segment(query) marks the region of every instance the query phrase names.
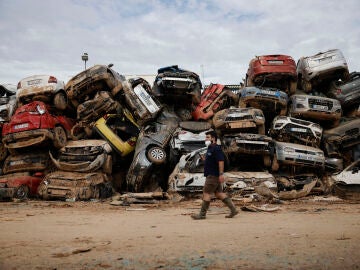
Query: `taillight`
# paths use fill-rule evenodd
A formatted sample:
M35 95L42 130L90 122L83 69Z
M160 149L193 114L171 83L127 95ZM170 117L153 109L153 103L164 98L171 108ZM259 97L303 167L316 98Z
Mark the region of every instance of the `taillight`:
M17 89L20 89L21 87L21 82L19 81L17 85Z
M337 95L341 94L342 92L342 90L341 89L337 89L336 91Z
M50 76L48 82L49 83L57 83L57 78L53 76Z
M128 140L128 144L133 147L137 144L136 143L137 138L130 138L132 139Z

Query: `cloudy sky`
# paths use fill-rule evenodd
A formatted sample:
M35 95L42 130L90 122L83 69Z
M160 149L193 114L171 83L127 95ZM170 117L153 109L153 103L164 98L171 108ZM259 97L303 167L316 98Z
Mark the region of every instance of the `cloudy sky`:
M296 61L302 56L307 56L333 48L341 48L348 63L350 71L360 70L360 0L308 0L296 1L274 0L255 1L243 0L174 0L97 0L0 0L0 83L16 83L22 78L37 74L45 74L54 75L66 82L85 68L80 56L86 51L89 55L87 66L113 63L115 70L122 74L156 74L159 67L177 64L181 67L198 73L204 83L239 83L244 78L250 59L256 55L271 54L286 54L292 56Z

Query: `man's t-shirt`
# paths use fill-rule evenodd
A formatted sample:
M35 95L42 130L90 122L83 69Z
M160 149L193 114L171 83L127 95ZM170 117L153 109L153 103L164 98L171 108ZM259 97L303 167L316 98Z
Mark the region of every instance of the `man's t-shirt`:
M219 167L218 162L220 161L224 161L224 154L222 150L220 145L215 144L211 144L208 148L206 154L205 162L204 167L204 176L212 175L213 176L219 176Z

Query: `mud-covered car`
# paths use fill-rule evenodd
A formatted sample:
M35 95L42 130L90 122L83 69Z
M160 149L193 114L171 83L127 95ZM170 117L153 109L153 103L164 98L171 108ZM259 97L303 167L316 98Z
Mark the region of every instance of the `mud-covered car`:
M154 95L167 104L173 104L174 99L178 105L183 104L199 104L201 97L201 92L202 84L200 78L196 73L186 70L180 68L176 65L165 67L159 69L152 88L152 91Z
M332 157L341 157L343 151L352 147L360 143L360 118L353 117L351 118L342 118L340 123L337 127L330 129L324 130L322 138L323 148L327 156Z
M72 106L75 108L80 104L87 100L92 99L98 91L106 91L110 92L113 97L122 91L122 82L125 81L125 77L121 75L112 69L111 68L112 65L107 66L105 65L96 65L83 71L76 75L66 83L65 88L67 95Z
M118 153L122 158L134 151L140 130L132 115L128 110L124 109L122 114L107 114L97 120L93 128L102 138L108 142L114 151Z
M46 175L45 179L40 184L38 188L38 195L45 200L52 199L67 200L65 199L78 200L83 200L103 198L109 197L112 193L111 178L110 176L100 171L83 173L79 172L56 171Z
M50 165L49 156L48 152L34 152L36 153L31 153L13 156L9 156L4 162L3 171L4 175L0 175L0 199L9 199L14 198L21 199L25 199L32 196L36 196L38 187L45 175L45 171L49 169Z
M360 104L360 72L353 72L349 74L351 75L349 80L344 82L344 81L339 80L331 82L329 90L324 93L329 97L332 98L339 100L343 108L347 108L356 105Z
M245 87L240 91L239 106L241 108L252 107L260 109L264 112L274 112L280 115L286 115L287 111L288 99L288 95L284 92L274 88L247 87Z
M262 110L250 107L248 108L242 108L230 107L230 108L222 110L216 113L213 118L213 125L217 131L223 134L228 133L239 132L256 133L265 135L265 118Z
M320 96L316 96L296 94L290 97L289 106L289 116L297 118L307 119L308 120L325 121L332 122L333 126L337 126L340 120L342 114L342 110L340 102L338 100Z
M9 121L15 110L16 104L16 86L11 84L0 84L0 123L7 122Z
M275 141L275 151L272 162L272 170L277 171L281 165L289 165L305 167L304 166L312 167L320 171L322 171L324 167L325 162L325 158L324 153L321 149L313 147L297 144L282 142Z
M31 102L35 100L40 100L45 102L49 104L53 104L59 110L65 110L67 107L67 96L65 90L65 85L63 81L58 80L55 76L47 75L34 75L20 80L17 86L17 94L16 92L17 102L19 107L23 105Z
M265 135L246 133L233 133L231 134L226 134L222 137L222 141L223 151L228 154L239 154L254 155L258 155L263 156L264 165L267 167L271 166L271 156L273 152L273 141L271 137Z
M360 159L358 159L345 168L344 170L336 174L332 175L332 179L334 182L334 188L335 194L344 199L355 200L360 200Z
M57 153L50 153L50 157L55 166L60 170L74 172L92 172L100 170L108 174L112 174L112 148L106 141L102 140L98 140L92 139L93 140L88 140L70 141L62 148L57 151Z
M248 69L246 75L245 86L256 86L271 87L278 88L284 91L290 95L296 92L297 80L296 65L294 60L291 56L285 55L264 55L262 56L257 56L250 60Z
M5 146L10 151L16 152L16 149L38 145L50 140L55 148L60 148L64 146L70 136L71 129L74 124L74 120L62 115L60 115L49 106L40 101L34 101L17 109L10 122L3 125L2 134L2 140Z
M180 120L174 112L165 108L155 121L149 123L141 128L135 149L134 157L127 174L126 178L128 189L136 192L145 191L152 191L162 185L167 175L166 162L167 164L168 158L167 151L169 142L174 132L177 128Z
M320 145L323 129L319 124L304 120L291 117L283 116L278 116L274 118L274 119L269 130L269 135L278 141L285 142L297 143L311 146L315 147L319 147Z
M225 85L219 84L210 84L202 93L200 102L192 113L193 119L197 121L200 120L207 120L213 117L214 114L220 110L227 108L231 106L236 106L238 102L238 95L234 93L230 88Z
M321 83L325 81L329 81L334 80L341 79L345 81L349 79L349 72L347 63L345 58L342 53L339 49L334 49L323 52L320 52L312 56L302 57L298 60L297 65L296 71L298 76L298 87L308 93L315 87Z

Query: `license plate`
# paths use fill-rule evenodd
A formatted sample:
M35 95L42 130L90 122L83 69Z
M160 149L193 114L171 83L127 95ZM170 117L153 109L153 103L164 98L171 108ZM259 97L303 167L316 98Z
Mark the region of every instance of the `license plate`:
M289 130L296 132L301 132L305 133L308 131L306 129L302 128L292 128Z
M278 65L283 64L283 61L281 60L268 60L269 65L270 64L274 64Z
M22 123L24 124L19 124L14 126L14 128L15 130L20 129L26 128L30 125L27 123Z
M36 79L28 81L27 82L27 83L29 86L36 85L40 84L42 80L40 79Z
M262 90L263 93L269 95L276 95L276 92L274 91L266 90Z
M324 110L328 110L328 107L323 105L315 105L317 104L313 105L314 110L315 109Z
M156 112L160 109L152 98L141 85L137 85L134 89L135 94L138 96L141 101L147 108L151 113L155 113Z

